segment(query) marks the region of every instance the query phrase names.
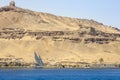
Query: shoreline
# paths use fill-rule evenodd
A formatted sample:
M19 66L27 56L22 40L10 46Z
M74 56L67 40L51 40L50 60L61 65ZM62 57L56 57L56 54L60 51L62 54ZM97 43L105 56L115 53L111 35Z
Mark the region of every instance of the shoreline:
M119 67L117 68L118 67L114 68L116 67L112 67L110 68L111 67L98 68L97 67L95 68L90 67L92 68L64 68L52 67L27 67L29 66L23 67L19 67L15 66L13 67L0 67L0 69L120 69Z

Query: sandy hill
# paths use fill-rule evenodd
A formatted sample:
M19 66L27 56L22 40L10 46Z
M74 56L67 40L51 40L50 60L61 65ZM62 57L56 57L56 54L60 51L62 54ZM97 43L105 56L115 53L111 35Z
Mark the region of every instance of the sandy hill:
M0 8L0 57L5 57L9 55L20 58L23 58L25 62L34 62L34 51L35 51L40 54L44 62L45 63L54 64L58 62L66 61L79 62L87 62L91 63L96 62L101 58L103 58L106 63L120 63L120 31L119 29L104 25L103 24L93 20L81 19L65 17L57 16L51 14L39 12L35 12L30 10L20 8L12 6L6 6Z
M2 7L0 10L0 19L1 25L0 23L0 28L5 27L22 28L26 29L27 30L45 30L52 31L71 30L75 30L79 29L81 25L85 27L93 27L97 29L105 32L109 32L114 33L118 32L117 30L109 26L106 26L101 23L99 23L93 20L82 19L72 18L57 16L51 14L39 12L36 12L25 9L22 9L17 7L13 7L5 6L7 7Z

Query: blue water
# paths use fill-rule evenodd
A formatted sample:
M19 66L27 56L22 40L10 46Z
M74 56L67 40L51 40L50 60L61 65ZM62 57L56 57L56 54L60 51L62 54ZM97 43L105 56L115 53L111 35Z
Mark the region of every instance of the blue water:
M120 69L19 69L21 70L15 69L1 69L0 72L0 80L120 80Z

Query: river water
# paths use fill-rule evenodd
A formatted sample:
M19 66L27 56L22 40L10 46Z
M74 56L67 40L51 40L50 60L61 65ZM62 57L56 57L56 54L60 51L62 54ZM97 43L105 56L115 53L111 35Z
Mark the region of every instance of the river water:
M0 69L0 80L120 80L120 69Z

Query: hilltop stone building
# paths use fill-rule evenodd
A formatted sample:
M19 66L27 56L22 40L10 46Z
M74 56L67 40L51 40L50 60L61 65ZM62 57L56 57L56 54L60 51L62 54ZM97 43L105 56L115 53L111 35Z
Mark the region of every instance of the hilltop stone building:
M15 6L15 1L12 0L9 4L11 6Z

